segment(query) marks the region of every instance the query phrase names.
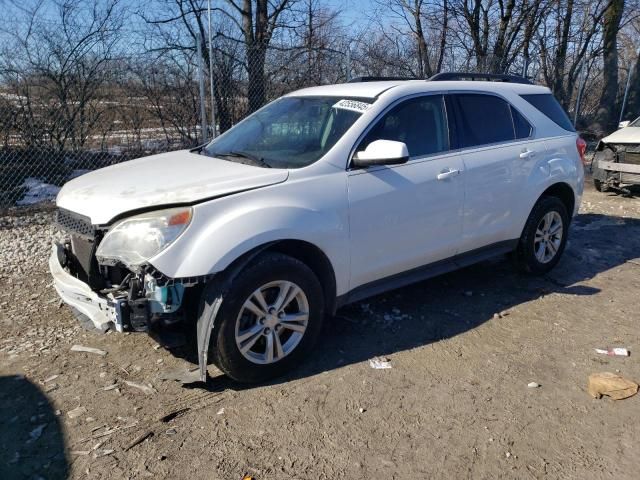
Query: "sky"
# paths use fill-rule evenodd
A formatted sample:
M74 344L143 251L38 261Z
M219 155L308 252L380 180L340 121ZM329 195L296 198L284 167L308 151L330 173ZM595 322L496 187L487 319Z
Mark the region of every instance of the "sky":
M344 20L346 24L353 23L360 25L366 24L369 19L368 15L377 7L374 0L321 0L322 3L341 11L342 15L341 16Z

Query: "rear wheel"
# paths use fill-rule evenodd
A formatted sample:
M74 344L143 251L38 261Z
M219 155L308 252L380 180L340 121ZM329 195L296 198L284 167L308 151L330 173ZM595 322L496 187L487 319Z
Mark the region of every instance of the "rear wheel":
M299 364L312 348L319 334L324 314L324 304L322 288L317 278L311 269L298 260L286 255L268 252L262 255L236 276L224 298L215 322L209 353L217 367L234 380L242 382L261 382L285 373Z
M539 275L547 273L558 263L566 245L569 223L569 216L563 202L557 197L550 196L541 198L534 207L526 223L515 254L516 263L519 269L526 272Z

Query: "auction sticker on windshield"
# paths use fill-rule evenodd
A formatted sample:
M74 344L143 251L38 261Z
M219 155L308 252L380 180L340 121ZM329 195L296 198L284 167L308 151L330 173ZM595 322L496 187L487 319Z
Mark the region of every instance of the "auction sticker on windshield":
M352 100L344 99L333 105L333 108L348 110L359 112L364 112L370 108L371 104L364 102Z

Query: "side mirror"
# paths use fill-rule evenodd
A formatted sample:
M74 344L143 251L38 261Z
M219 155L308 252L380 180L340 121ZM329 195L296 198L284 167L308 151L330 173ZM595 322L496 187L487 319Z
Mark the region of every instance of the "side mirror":
M379 165L394 165L406 163L409 158L409 153L406 144L402 142L387 140L377 140L370 143L364 151L357 152L352 159L352 164L357 167L365 167Z
M618 126L619 128L623 128L627 127L630 123L630 121L624 121L620 122Z

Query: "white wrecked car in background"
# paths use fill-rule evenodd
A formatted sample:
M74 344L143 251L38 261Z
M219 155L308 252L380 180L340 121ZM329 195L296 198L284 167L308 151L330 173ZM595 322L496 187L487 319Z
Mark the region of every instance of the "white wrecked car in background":
M595 188L599 191L606 191L612 188L618 188L622 185L640 184L640 117L632 122L620 122L620 129L599 141L592 165L593 180Z

